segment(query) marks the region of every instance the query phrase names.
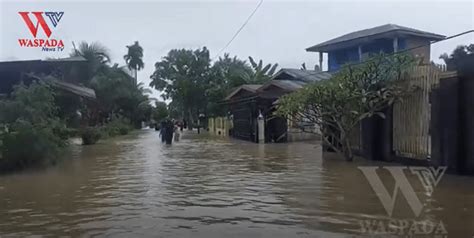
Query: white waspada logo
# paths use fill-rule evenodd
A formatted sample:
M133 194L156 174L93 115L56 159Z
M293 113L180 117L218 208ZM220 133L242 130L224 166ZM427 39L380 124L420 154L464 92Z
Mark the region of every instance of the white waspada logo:
M380 200L387 213L392 216L395 203L398 192L400 191L408 203L417 218L421 213L424 206L416 194L412 186L409 182L403 170L408 170L418 177L425 190L427 195L431 196L435 188L440 181L446 170L445 166L436 168L432 167L413 167L393 166L381 167L384 169L388 170L396 182L393 189L392 196L387 190L376 171L380 168L376 166L360 166L359 168L365 176Z

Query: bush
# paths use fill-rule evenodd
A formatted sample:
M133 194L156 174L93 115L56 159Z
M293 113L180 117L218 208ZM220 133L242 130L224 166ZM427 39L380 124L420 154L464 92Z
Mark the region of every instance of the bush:
M83 143L83 145L92 145L97 143L101 137L101 134L98 128L88 127L86 128L84 128L81 132L81 136Z
M22 121L15 124L11 131L2 134L1 138L2 142L2 146L0 147L2 156L0 166L3 170L20 169L36 166L42 166L54 163L58 157L60 151L67 143L54 133L52 128L45 127L41 128L35 126L25 121Z
M121 118L115 118L107 124L106 124L104 129L102 131L108 136L112 137L120 135L124 135L128 134L131 129L132 131L132 127L129 121L125 119Z
M1 144L0 151L1 155L0 166L0 170L6 170L21 169L32 166L43 165L54 163L58 157L60 151L66 144L67 133L64 123L57 118L57 108L54 102L54 95L51 89L43 83L37 83L33 82L30 86L20 85L16 86L12 94L10 99L0 101L0 124L2 128L0 132L0 138Z
M125 127L122 127L118 130L120 130L120 134L123 135L125 135L129 133L129 129Z

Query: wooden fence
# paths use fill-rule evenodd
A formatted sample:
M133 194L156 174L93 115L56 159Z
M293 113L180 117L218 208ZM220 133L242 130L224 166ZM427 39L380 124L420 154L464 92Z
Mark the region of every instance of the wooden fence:
M431 111L430 95L433 89L438 87L441 78L448 74L445 67L434 65L417 66L408 72L399 82L399 83L408 88L413 88L414 92L411 93L400 102L396 102L393 106L392 117L392 153L398 156L415 159L425 159L431 156L431 135L430 131ZM362 128L359 124L349 135L353 150L363 151Z
M430 127L431 113L430 94L433 88L439 85L440 75L445 68L430 65L418 66L411 70L399 83L410 88L414 88L414 92L410 94L400 102L396 102L393 106L393 150L396 155L416 159L425 159L431 155L431 144Z
M208 120L208 124L209 132L214 135L225 136L229 136L229 130L233 127L232 124L232 120L229 119L225 117L217 117L213 118L209 118Z

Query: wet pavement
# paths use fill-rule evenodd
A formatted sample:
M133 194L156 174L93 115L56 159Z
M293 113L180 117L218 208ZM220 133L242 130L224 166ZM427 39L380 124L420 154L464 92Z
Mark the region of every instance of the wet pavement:
M158 138L158 133L152 130L142 130L131 135L101 142L92 146L72 144L67 158L60 164L50 168L0 176L0 237L46 236L121 237L375 237L385 237L389 235L363 229L363 225L370 222L397 229L404 225L409 228L396 230L390 235L394 237L406 237L412 224L441 223L447 233L439 233L449 237L472 237L474 233L474 178L449 175L445 175L436 187L432 196L428 196L416 175L406 175L423 203L423 211L417 218L402 195L397 196L392 216L388 215L377 196L357 166L366 165L393 165L359 159L353 162L346 162L332 155L322 157L321 147L315 142L261 145L240 141L186 133L180 141L170 146L161 144ZM390 192L393 188L394 181L390 174L382 171L380 175ZM423 237L432 237L433 232Z

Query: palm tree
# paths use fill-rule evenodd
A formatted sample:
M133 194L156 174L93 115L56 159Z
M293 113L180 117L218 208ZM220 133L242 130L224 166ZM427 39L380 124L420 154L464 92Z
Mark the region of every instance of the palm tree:
M71 52L70 56L75 57L80 56L86 59L87 63L82 65L78 65L74 68L75 72L80 78L87 86L89 84L91 79L101 70L106 69L106 64L110 62L110 58L108 49L104 46L99 43L95 42L89 44L89 43L85 42L81 42L79 45L78 50L75 46L73 52Z
M135 75L135 85L137 82L137 72L142 69L144 68L144 63L142 59L143 57L143 48L140 46L138 41L135 41L135 43L129 46L125 46L128 48L128 52L124 57L129 69L132 70L133 68Z

